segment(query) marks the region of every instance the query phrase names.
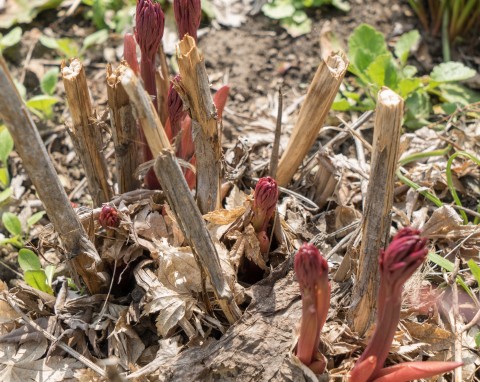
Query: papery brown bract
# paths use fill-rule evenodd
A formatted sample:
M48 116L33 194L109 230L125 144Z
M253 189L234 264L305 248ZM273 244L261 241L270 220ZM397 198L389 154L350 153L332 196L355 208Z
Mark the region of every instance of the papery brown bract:
M201 0L174 0L173 5L175 18L179 34L179 38L181 39L187 34L191 35L197 42L197 31L200 24L202 11L201 10Z

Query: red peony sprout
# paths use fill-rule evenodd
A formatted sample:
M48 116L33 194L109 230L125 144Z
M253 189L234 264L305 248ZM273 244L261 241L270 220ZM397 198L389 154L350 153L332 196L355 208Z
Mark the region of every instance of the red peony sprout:
M186 33L192 36L197 42L197 31L200 24L202 11L201 10L201 0L175 0L173 1L175 19L177 24L179 34L179 38L182 39Z
M183 102L180 96L174 87L174 83L181 80L180 75L177 75L171 83L170 86L167 99L167 104L168 110L171 129L172 138L177 136L181 129L181 123L182 121L188 113L183 109Z
M294 267L300 287L302 298L302 315L300 327L300 333L296 350L296 355L305 365L309 366L318 374L322 373L325 367L325 360L316 360L316 355L320 340L320 332L326 321L328 311L330 304L330 286L328 278L328 264L320 252L314 245L305 243L300 248L295 256Z
M156 96L155 74L155 57L160 45L163 36L164 28L164 15L160 3L153 0L138 0L136 8L136 20L135 37L141 51L141 75L148 93L153 96Z
M369 343L350 374L350 382L405 382L416 379L426 378L452 370L463 364L456 362L408 362L385 368L383 366L391 346L399 320L401 308L403 285L422 263L428 252L426 245L427 239L420 236L420 231L408 227L399 231L385 251L381 251L379 259L380 275L380 286L379 290L376 328Z
M124 37L124 58L131 69L137 74L141 71L140 70L136 54L136 48L137 46L134 37L131 33L126 33Z
M278 199L278 187L276 181L270 177L265 177L259 179L254 192L254 196L253 213L252 224L256 232L266 231L270 220L275 210Z
M104 228L115 228L119 226L120 220L119 215L118 217L118 212L115 208L109 205L103 205L100 215L98 219L100 225Z

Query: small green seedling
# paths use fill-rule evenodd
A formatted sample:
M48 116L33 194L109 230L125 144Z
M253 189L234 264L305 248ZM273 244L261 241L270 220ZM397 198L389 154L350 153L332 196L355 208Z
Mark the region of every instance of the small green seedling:
M440 64L434 67L430 75L418 77L416 68L406 63L411 49L420 41L420 33L415 30L409 32L400 37L394 47L394 54L388 49L384 35L368 24L362 24L354 30L348 41L349 49L348 55L350 60L349 71L356 76L356 86L366 90L364 95L359 95L354 89L341 90L341 94L337 96L333 108L337 110L367 110L374 109L376 101L376 95L381 87L387 86L405 99L406 108L405 125L410 128L417 128L430 124L429 119L433 111L432 102L437 102L445 113L450 114L459 107L480 101L480 95L458 83L475 76L476 71L458 62L448 62Z
M91 34L84 39L82 47L80 47L76 41L70 38L65 38L57 39L43 35L40 38L40 42L46 47L54 50L61 56L68 58L77 58L82 57L86 50L93 46L101 44L105 42L108 38L108 30L102 29L98 31Z
M42 218L46 211L41 211L34 214L28 218L26 224L27 228L24 232L20 219L14 213L8 212L3 213L2 218L2 223L5 228L11 236L9 238L1 239L0 241L0 245L4 245L8 244L12 245L17 248L23 247L28 236L30 229Z
M55 271L55 265L47 265L44 269L37 255L32 251L23 247L19 252L18 257L18 262L20 267L24 272L24 279L27 284L36 289L47 293L53 295L52 284Z

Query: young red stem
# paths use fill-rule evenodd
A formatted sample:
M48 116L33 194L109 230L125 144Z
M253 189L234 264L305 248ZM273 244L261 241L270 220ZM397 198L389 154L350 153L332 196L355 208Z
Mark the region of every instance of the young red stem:
M408 362L399 364L380 370L373 382L406 382L414 380L425 379L454 370L454 369L463 365L463 362L442 362L438 361L426 362L419 361L421 362Z

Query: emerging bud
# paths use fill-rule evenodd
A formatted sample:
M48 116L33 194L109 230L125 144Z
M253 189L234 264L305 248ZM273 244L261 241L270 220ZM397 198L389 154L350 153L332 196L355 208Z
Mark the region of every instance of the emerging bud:
M179 76L178 74L170 84L170 87L168 92L167 103L168 110L171 128L172 134L172 138L176 136L180 131L181 127L180 124L186 113L183 109L183 102L180 96L174 87L174 83L181 80L180 74Z
M368 381L375 381L379 374L388 355L400 317L402 292L404 284L424 260L428 252L426 245L427 239L420 237L420 231L407 227L398 232L386 250L381 252L379 257L380 277L380 286L378 295L376 328L365 351L357 361L351 375L362 374L362 369L367 364L366 360L376 359L376 364ZM352 382L357 380L351 378Z
M120 220L119 216L118 215L118 211L113 207L109 205L105 204L103 206L98 219L100 225L104 228L115 228L119 226Z
M142 61L144 54L149 61L153 61L162 39L164 30L164 15L160 3L153 0L138 0L136 8L136 18L135 37L137 42L140 47L142 55Z
M385 251L381 251L379 259L379 264L381 276L384 282L392 287L396 293L401 293L402 286L412 275L424 260L428 252L426 246L427 238L420 237L420 231L407 227L399 231L392 240L392 241Z
M256 186L254 193L253 215L252 224L256 232L267 231L268 224L275 210L278 199L278 187L276 181L270 177L264 177L259 180Z
M309 366L316 361L316 355L320 340L320 333L326 321L330 302L330 285L328 279L328 264L318 249L313 244L303 244L295 256L294 267L300 287L302 298L302 314L300 332L296 350L296 355L305 365ZM315 372L320 373L324 371L316 369Z
M199 27L201 19L201 0L174 0L173 4L174 8L174 13L177 26L179 33L179 38L182 39L186 33L192 36L197 42L197 31Z
M380 370L373 382L406 382L415 380L426 379L451 371L458 367L462 366L463 362L445 362L439 361L425 362L420 361L416 362L408 362L402 363L386 368ZM352 379L352 381L358 382L357 381Z
M137 46L134 37L131 33L126 33L124 37L124 58L131 69L137 74L140 72L139 64L138 63L136 52L136 48Z

